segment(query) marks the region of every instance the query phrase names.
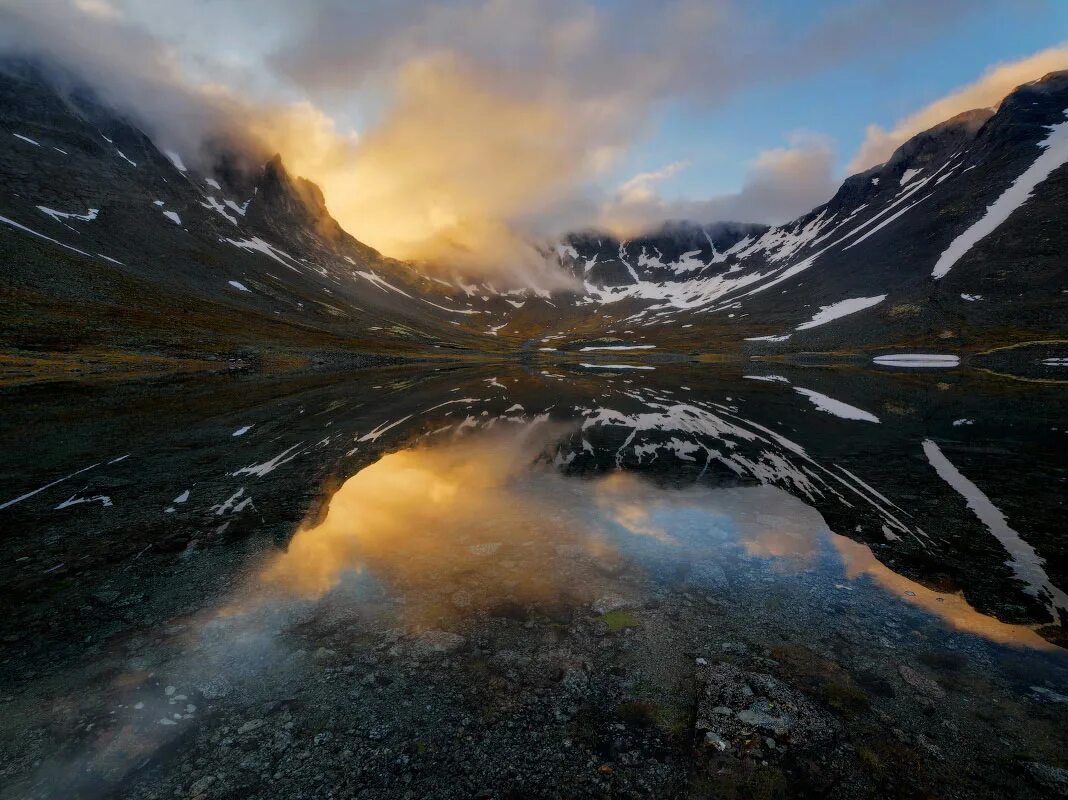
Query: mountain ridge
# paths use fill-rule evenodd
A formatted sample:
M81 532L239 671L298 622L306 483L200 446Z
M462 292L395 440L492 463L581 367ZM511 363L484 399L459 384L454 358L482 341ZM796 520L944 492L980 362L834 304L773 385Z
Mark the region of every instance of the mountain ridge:
M1068 72L1053 73L1016 89L998 107L961 113L904 142L885 163L845 179L829 201L783 226L669 221L645 235L624 241L593 229L567 234L547 254L582 287L570 292L505 287L447 271L434 275L385 256L348 234L332 216L319 186L289 174L278 154L260 163L220 147L207 175L186 167L177 154L163 152L125 116L102 105L88 89L63 94L28 68L8 65L0 74L0 130L6 130L0 155L0 236L12 258L3 307L17 350L34 350L34 335L83 343L88 336L56 331L74 312L52 308L57 285L67 286L70 302L92 295L91 286L74 287L79 274L90 284L102 273L145 282L134 294L177 293L189 302L211 304L207 317L238 314L250 329L270 328L278 348L314 351L300 340L324 336L342 351L421 357L463 352L527 353L565 350L602 339L654 343L663 351L777 355L802 350L845 353L879 352L893 346L936 347L956 352L1060 338L1066 313L1068 235L1058 221L1068 203L1068 171L1062 161L1051 170L1004 220L968 249L944 278L931 279L936 259L1035 163L1052 128L1066 123ZM74 261L61 277L49 252ZM183 345L168 333L167 352L182 352ZM20 305L28 302L39 318L29 319ZM218 336L217 349L227 349L229 333ZM244 337L241 347L256 349L254 338Z

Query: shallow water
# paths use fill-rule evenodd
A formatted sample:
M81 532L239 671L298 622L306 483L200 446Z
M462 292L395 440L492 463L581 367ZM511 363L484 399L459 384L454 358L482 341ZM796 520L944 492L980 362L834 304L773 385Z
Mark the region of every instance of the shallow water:
M305 791L311 774L334 774L338 794L437 796L551 796L566 782L580 794L760 796L760 786L785 787L789 796L941 793L958 784L971 796L1037 796L1056 791L1068 717L1066 481L1068 418L1062 387L963 371L699 367L661 363L639 372L604 363L594 370L577 365L402 369L268 381L228 377L187 383L18 390L3 397L0 512L7 613L3 622L4 776L8 796L161 796L203 786L206 794Z

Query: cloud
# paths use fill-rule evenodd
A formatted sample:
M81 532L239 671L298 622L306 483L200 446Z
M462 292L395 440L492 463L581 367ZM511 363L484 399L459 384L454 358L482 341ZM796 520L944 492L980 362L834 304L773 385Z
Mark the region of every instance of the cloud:
M789 81L847 59L900 48L903 42L930 36L985 1L871 0L810 16L803 27L759 16L739 0L620 0L609 5L582 0L366 0L360 3L324 0L296 4L278 0L194 0L165 6L151 0L8 0L0 10L0 50L46 55L94 85L107 100L140 121L159 144L178 151L192 163L205 142L236 141L258 154L279 151L290 169L322 185L329 209L347 230L388 254L548 286L562 278L531 243L596 222L610 205L618 218L651 219L656 214L781 221L826 194L826 149L811 143L768 152L757 159L739 193L688 204L664 204L655 197L656 175L638 176L610 199L600 187L633 145L650 134L667 103L714 104L757 83ZM887 43L886 25L900 27L900 36Z
M962 112L979 108L995 107L1016 87L1055 71L1068 69L1068 44L1044 50L1022 59L990 66L978 80L946 95L901 120L889 132L877 125L868 126L864 142L848 166L848 171L852 174L885 162L899 146L912 137Z
M655 171L640 173L623 183L620 187L618 193L620 202L624 204L632 204L648 202L656 199L655 184L673 176L688 166L688 162L675 162Z
M86 14L106 18L116 19L122 16L120 12L106 0L74 0L74 5L76 9Z
M750 165L740 191L701 200L665 201L654 190L654 183L676 173L684 165L672 164L658 171L639 174L622 185L611 202L602 209L600 224L620 236L632 236L653 228L666 219L686 219L706 223L717 221L763 222L770 224L782 223L810 210L830 197L838 184L834 171L834 148L830 139L810 134L794 134L790 146L763 151Z

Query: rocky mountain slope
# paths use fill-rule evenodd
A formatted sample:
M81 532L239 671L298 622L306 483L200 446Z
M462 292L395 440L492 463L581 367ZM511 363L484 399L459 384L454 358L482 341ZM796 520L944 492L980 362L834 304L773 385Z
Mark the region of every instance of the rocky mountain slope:
M1052 337L1068 317L1068 231L1062 223L1068 192L1068 73L1058 73L1018 88L997 109L964 113L909 140L884 164L847 179L829 202L785 226L750 231L724 250L707 241L699 250L690 230L625 242L613 253L587 235L572 237L561 251L561 262L586 278L586 296L577 302L626 309L626 324L653 337L665 328L693 322L695 330L729 329L756 348L773 351L909 344L972 348Z
M1068 304L1068 231L1061 222L1068 199L1068 74L1062 71L1017 88L998 108L967 111L918 135L901 146L886 163L848 178L828 202L784 226L676 223L627 242L603 232L585 231L566 236L552 254L583 286L572 295L512 297L506 306L491 285L464 287L475 309L489 313L494 335L520 337L528 348L566 350L592 345L657 347L682 352L743 352L772 355L801 352L866 353L916 347L964 355L992 350L1024 356L1037 372L1049 373L1063 354Z
M5 255L0 297L6 345L19 350L57 352L107 347L139 352L239 352L275 344L279 350L347 350L398 353L483 345L452 324L469 312L433 304L430 280L408 266L386 258L347 234L327 212L321 191L308 181L290 176L279 158L253 165L223 154L208 175L188 169L178 153L162 153L142 130L86 93L62 94L33 66L8 62L0 72L0 237Z
M335 351L399 354L469 351L567 351L589 346L635 346L674 352L795 352L876 353L887 348L922 347L963 354L1039 341L1026 350L1038 364L1058 356L1068 310L1068 234L1062 219L1068 203L1068 73L1056 73L1017 89L996 110L968 111L909 140L884 164L847 179L828 202L785 226L673 223L637 240L621 241L595 230L572 234L543 252L574 276L576 289L567 293L510 288L441 273L432 275L383 256L346 233L330 215L317 186L287 173L279 157L253 163L222 151L209 170L189 169L179 153L162 153L136 124L101 104L89 91L58 92L35 66L8 62L0 72L0 236L6 255L0 304L9 352L80 352L102 345L143 355Z

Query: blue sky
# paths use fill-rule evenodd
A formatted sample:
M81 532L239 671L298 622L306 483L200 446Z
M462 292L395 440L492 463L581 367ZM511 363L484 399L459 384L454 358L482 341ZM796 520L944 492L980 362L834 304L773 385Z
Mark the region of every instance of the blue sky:
M674 101L666 106L654 133L639 143L614 176L620 179L682 160L689 166L657 185L664 199L693 198L734 191L742 184L748 164L763 150L788 146L790 133L798 131L828 135L835 145L837 171L841 174L863 140L866 126L873 123L889 128L894 122L958 87L978 79L988 67L998 62L1018 60L1068 39L1068 1L1046 3L1002 2L977 12L921 43L860 58L803 78L751 86L715 108L702 109L691 103ZM780 1L766 3L768 11L787 21L810 13L811 3Z

